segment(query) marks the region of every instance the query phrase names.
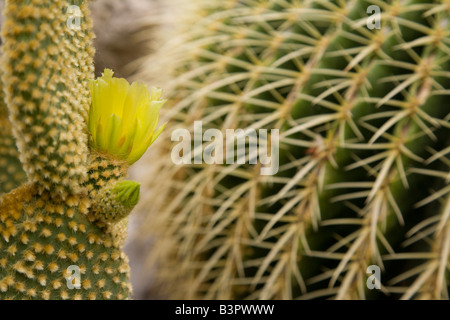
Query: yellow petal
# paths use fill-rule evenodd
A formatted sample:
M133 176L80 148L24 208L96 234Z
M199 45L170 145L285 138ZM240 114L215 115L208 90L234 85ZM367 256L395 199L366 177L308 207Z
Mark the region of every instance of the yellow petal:
M114 114L112 114L109 120L108 124L107 135L109 144L107 148L108 151L113 154L118 154L119 150L119 137L121 133L122 120L118 115Z
M125 79L113 77L113 71L106 68L102 76L91 82L90 88L91 94L91 106L89 113L88 128L91 134L90 141L91 147L128 161L131 164L138 160L145 152L148 147L159 135L165 126L161 126L155 133L159 118L159 112L165 100L161 100L162 90L158 88L152 88L150 94L147 86L143 83L135 82L130 85Z

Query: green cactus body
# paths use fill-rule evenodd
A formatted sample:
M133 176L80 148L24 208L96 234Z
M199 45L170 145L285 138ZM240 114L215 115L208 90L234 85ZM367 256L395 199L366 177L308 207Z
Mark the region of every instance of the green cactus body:
M4 10L5 19L2 32L3 41L2 80L11 124L7 125L6 111L2 104L0 110L0 168L6 168L6 177L3 169L0 175L1 192L8 192L23 180L19 173L18 157L28 178L28 182L0 197L0 299L129 299L131 295L128 260L122 250L127 234L127 217L139 199L139 184L125 180L129 166L140 158L162 129L155 133L159 109L165 101L159 100L162 90L154 89L151 94L145 85L137 83L130 84L124 79L113 78L112 70L105 70L106 76L94 81L92 24L87 0L57 1L35 0L31 1L8 1ZM71 14L77 14L80 24L72 28L67 22L75 17ZM15 150L11 130L17 143L19 154ZM88 117L89 112L98 118ZM75 10L80 10L81 16Z
M172 129L187 127L193 130L192 122L203 120L203 129L216 128L225 133L226 129L280 129L280 170L276 176L261 176L258 166L243 165L197 164L178 166L166 161L147 164L160 177L156 183L151 177L145 187L151 191L140 209L149 219L143 228L157 239L149 257L160 270L158 275L171 298L251 298L266 299L319 298L360 299L387 296L399 298L448 298L450 255L448 184L449 107L445 96L449 94L449 28L450 8L447 1L293 1L211 1L196 1L186 15L185 24L146 66L149 78L159 73L155 61L170 73ZM367 267L377 265L382 271L382 290L367 290ZM380 6L381 29L369 29L367 8L372 5ZM163 145L161 154L172 152Z
M6 106L2 105L0 107L0 195L8 192L18 186L23 182L26 181L26 176L19 159L19 154L12 133L12 129L8 117ZM3 102L3 97L0 97L1 103Z
M24 168L30 181L37 182L44 189L62 194L66 193L81 192L80 187L85 178L88 149L84 122L87 118L90 100L89 95L89 81L93 79L93 69L92 24L85 1L63 1L51 4L47 1L34 1L25 3L21 1L9 1L5 8L5 19L3 27L3 81L7 104L10 110L10 118ZM71 17L67 11L70 5L79 5L84 15L79 30L68 28L66 24Z
M41 195L34 184L27 184L13 191L4 198L0 207L1 256L0 261L0 298L5 299L125 299L130 298L131 288L129 281L128 257L121 251L126 235L126 230L121 223L115 224L100 220L96 211L90 209L91 203L96 198L94 189L89 196L72 195L64 199L56 197L46 190ZM123 174L109 161L103 159L99 162L97 157L90 166L90 177L96 176L95 184L99 185L100 180L110 185ZM67 269L71 266L77 266L80 271L80 288L69 288L67 280L72 273ZM104 215L113 215L116 209L110 207L110 211L104 211Z

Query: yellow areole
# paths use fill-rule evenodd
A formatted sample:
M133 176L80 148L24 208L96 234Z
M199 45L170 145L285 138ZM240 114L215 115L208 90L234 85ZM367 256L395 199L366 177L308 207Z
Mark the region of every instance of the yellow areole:
M164 129L165 124L156 129L159 118L159 111L166 101L161 98L162 90L158 88L151 88L151 94L144 83L134 82L130 85L126 79L113 77L113 70L105 69L103 76L91 82L91 103L88 126L91 135L90 142L91 147L127 161L130 165L140 159L147 149L156 139Z

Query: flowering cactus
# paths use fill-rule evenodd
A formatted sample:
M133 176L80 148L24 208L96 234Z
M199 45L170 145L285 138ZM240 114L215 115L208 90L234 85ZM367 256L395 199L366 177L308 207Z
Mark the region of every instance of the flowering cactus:
M154 89L151 95L144 84L129 84L123 79L115 79L111 70L106 70L103 77L94 81L92 34L87 1L7 1L4 13L6 18L2 32L4 42L3 53L3 81L13 134L17 142L21 161L28 178L28 182L0 197L0 299L128 299L131 295L128 260L122 249L127 233L127 217L139 199L140 184L125 180L129 166L139 159L164 127L154 132L158 121L158 112L163 103L160 90ZM67 7L78 4L82 14L80 29L66 28L68 16ZM73 278L70 271L75 269L79 270L79 278ZM10 155L0 154L0 161ZM78 286L69 285L79 280Z

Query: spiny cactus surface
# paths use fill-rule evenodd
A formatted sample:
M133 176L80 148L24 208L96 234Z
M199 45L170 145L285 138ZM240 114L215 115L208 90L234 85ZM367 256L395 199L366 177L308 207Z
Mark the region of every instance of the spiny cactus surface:
M139 159L161 131L155 131L158 120L158 113L164 101L160 101L161 91L154 88L151 94L146 86L140 83L129 84L125 79L114 78L111 70L106 69L103 76L94 81L92 24L87 0L56 1L35 0L31 1L8 1L4 11L5 19L2 31L3 45L2 67L4 92L13 134L18 146L21 162L29 181L0 197L0 299L129 299L131 295L128 259L122 250L127 233L127 217L139 199L140 184L125 180L129 166ZM7 152L3 135L0 146L0 165L17 155ZM6 185L1 173L2 193L10 190L17 181L11 179L11 185ZM80 23L73 28L69 23L73 18ZM5 112L2 105L0 120L3 124Z
M0 164L0 194L6 193L18 186L23 182L26 181L26 176L19 159L19 155L14 138L13 138L11 125L8 118L8 111L4 102L3 91L0 89Z
M161 288L171 298L214 298L288 299L332 298L341 299L404 298L448 299L450 256L449 148L450 40L450 5L448 1L393 0L388 1L254 0L195 0L179 19L179 29L145 66L148 79L164 70L169 75L170 115L173 120L163 140L169 141L171 132L179 128L188 128L194 138L194 121L202 121L203 131L213 128L225 133L227 129L280 129L280 168L276 176L261 175L259 165L195 163L180 165L167 161L148 161L147 196L140 210L147 218L142 228L154 237L155 243L149 251L149 259L158 270L155 278L161 280ZM382 288L370 290L367 285L369 266L380 267ZM173 150L165 144L158 147L165 160ZM374 6L380 9L380 24L377 28Z

